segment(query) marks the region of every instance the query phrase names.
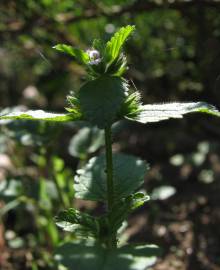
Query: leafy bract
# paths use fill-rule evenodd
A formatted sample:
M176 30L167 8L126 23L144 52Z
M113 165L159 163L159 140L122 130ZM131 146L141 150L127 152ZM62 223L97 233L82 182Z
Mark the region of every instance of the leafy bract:
M156 104L142 105L140 106L140 110L138 115L134 117L131 117L127 116L128 119L143 123L156 122L157 122L171 118L182 118L186 113L200 112L218 116L220 117L220 113L214 106L204 102L198 102L180 103L176 102L174 103Z
M130 93L126 98L122 105L120 110L119 115L120 118L124 116L125 116L132 119L138 117L139 113L140 114L142 106L141 105L141 96L139 92L137 91Z
M136 192L138 193L132 194L126 198L122 199L114 204L112 211L109 214L109 218L111 226L111 230L116 233L117 233L119 229L122 225L124 221L125 220L126 220L129 214L136 209L141 207L142 206L148 201L149 201L150 197L141 192Z
M86 244L82 242L83 243L67 243L57 248L55 254L55 258L57 262L64 266L69 270L88 270L92 269L99 270L123 270L127 269L138 270L146 270L150 267L156 262L156 258L161 254L160 250L157 246L153 245L127 245L117 249L108 250L97 244L91 243Z
M122 78L109 76L101 76L100 78L90 81L83 85L79 91L79 95L78 98L83 115L86 120L100 128L104 128L109 125L111 125L116 118L118 112L125 98L127 90L127 83Z
M88 237L98 239L102 241L107 239L108 234L117 234L122 225L124 221L128 216L131 212L145 204L149 200L149 196L146 195L140 192L138 192L120 200L115 203L110 213L104 215L97 218L92 217L92 216L72 208L62 211L55 217L57 226L61 228L65 231L73 232L77 235L83 237Z
M147 195L141 192L137 192L137 193L131 195L127 200L129 200L130 204L131 211L132 210L134 210L141 207L142 206L148 201L150 200L150 196Z
M76 120L73 114L67 113L68 114L54 113L46 112L42 110L28 110L30 111L23 112L19 112L19 111L6 114L2 115L0 113L0 120L15 120L19 119L28 120L40 120L56 122L64 122Z
M76 58L79 62L83 64L87 64L89 61L89 55L84 51L80 49L72 47L72 46L64 44L58 44L53 47L53 48L57 50L72 56Z
M117 58L120 54L122 47L129 36L135 29L135 26L128 25L128 26L120 28L120 30L114 34L110 41L107 42L105 50L105 55L106 61L111 63L112 62L117 59Z
M128 196L142 185L144 181L144 176L147 170L147 166L145 162L138 158L132 156L121 154L113 154L113 165L114 187L114 198L116 201ZM75 179L75 183L74 188L76 197L87 200L102 201L107 201L106 171L106 162L105 157L106 156L102 155L98 157L94 157L89 160L88 164L81 169L77 171L78 174Z
M99 230L99 225L95 218L85 213L83 213L75 209L71 208L70 209L62 211L55 217L57 226L61 228L65 231L74 232L79 235L82 236L88 237L89 236L96 237L97 239Z

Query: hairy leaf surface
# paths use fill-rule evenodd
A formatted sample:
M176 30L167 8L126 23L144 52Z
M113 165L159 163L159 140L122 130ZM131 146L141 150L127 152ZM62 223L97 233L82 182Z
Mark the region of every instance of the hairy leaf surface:
M171 118L181 118L186 114L190 113L197 112L205 113L213 115L220 116L220 112L213 106L204 102L198 102L182 103L174 102L176 103L154 104L144 105L140 106L140 112L138 116L134 117L135 118L128 117L128 119L137 121L142 123L157 122Z
M103 76L99 78L91 81L90 81L82 86L79 92L79 99L80 107L84 116L86 120L99 127L99 128L103 128L108 125L112 124L115 119L123 101L124 101L127 89L127 83L122 79L117 77Z
M113 166L114 188L114 193L115 201L128 196L142 185L144 181L144 176L147 170L147 166L145 162L135 157L122 154L113 154ZM102 156L91 158L88 163L88 164L78 171L78 175L75 180L74 188L76 197L82 199L100 201L107 201L106 170L106 164L105 155L100 155Z
M127 269L138 270L146 270L150 267L156 262L156 258L160 255L160 250L157 246L153 245L127 245L117 249L112 250L108 250L99 245L80 243L69 243L61 246L57 249L55 254L55 258L60 264L65 266L69 270L88 270L92 269L99 270L123 270Z
M73 115L69 113L65 114L55 113L46 112L42 110L28 110L30 111L22 112L12 112L4 115L0 115L0 120L14 120L18 119L29 120L40 120L56 122L64 122L71 121L75 120Z

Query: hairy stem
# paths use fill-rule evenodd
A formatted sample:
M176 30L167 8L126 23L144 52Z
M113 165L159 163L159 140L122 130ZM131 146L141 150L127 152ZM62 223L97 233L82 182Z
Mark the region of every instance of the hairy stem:
M112 143L111 132L111 128L107 127L105 130L105 138L106 156L106 164L107 182L107 193L108 207L108 211L110 211L112 210L113 202L114 187L113 180L113 169L112 150Z
M112 210L114 202L114 191L113 172L113 168L112 149L112 143L111 126L109 126L105 128L105 137L106 157L106 163L107 183L107 200L108 212L109 214ZM111 248L115 248L117 244L116 235L114 234L110 234L109 237L108 247Z

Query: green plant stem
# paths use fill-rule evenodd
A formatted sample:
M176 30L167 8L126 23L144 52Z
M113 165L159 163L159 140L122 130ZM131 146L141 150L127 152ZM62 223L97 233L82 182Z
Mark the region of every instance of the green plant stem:
M107 183L107 200L108 212L109 214L112 210L114 202L114 191L113 172L113 168L112 149L112 141L111 126L109 126L105 128L105 137L106 157L106 163ZM116 235L114 234L110 234L109 237L108 247L111 249L111 248L115 248L117 245Z
M107 182L107 193L108 207L108 211L110 211L112 210L114 197L113 198L114 193L113 174L113 169L112 150L112 145L111 132L111 128L107 127L105 130L105 138L106 156L106 164Z

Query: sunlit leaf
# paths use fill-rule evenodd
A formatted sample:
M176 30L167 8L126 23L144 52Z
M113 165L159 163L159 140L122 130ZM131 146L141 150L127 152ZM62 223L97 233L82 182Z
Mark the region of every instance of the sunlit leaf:
M135 28L135 26L127 25L129 26L123 27L117 32L114 35L108 43L107 43L105 51L105 56L107 61L109 62L113 62L119 55L121 51L122 47L129 36L134 30Z
M182 103L174 102L176 103L155 104L143 105L140 107L140 111L137 117L127 117L128 119L140 122L142 123L157 122L171 118L181 118L186 114L196 112L206 113L220 117L220 113L214 106L204 102L198 102Z
M58 113L54 113L46 112L42 110L28 110L30 111L22 112L13 112L3 115L0 114L0 120L14 120L20 119L29 120L39 120L57 122L64 122L71 121L75 120L73 115L69 113L65 114Z
M132 194L130 200L130 206L131 210L134 210L141 207L142 206L148 201L150 200L150 196L147 195L141 192L137 192L139 193Z

